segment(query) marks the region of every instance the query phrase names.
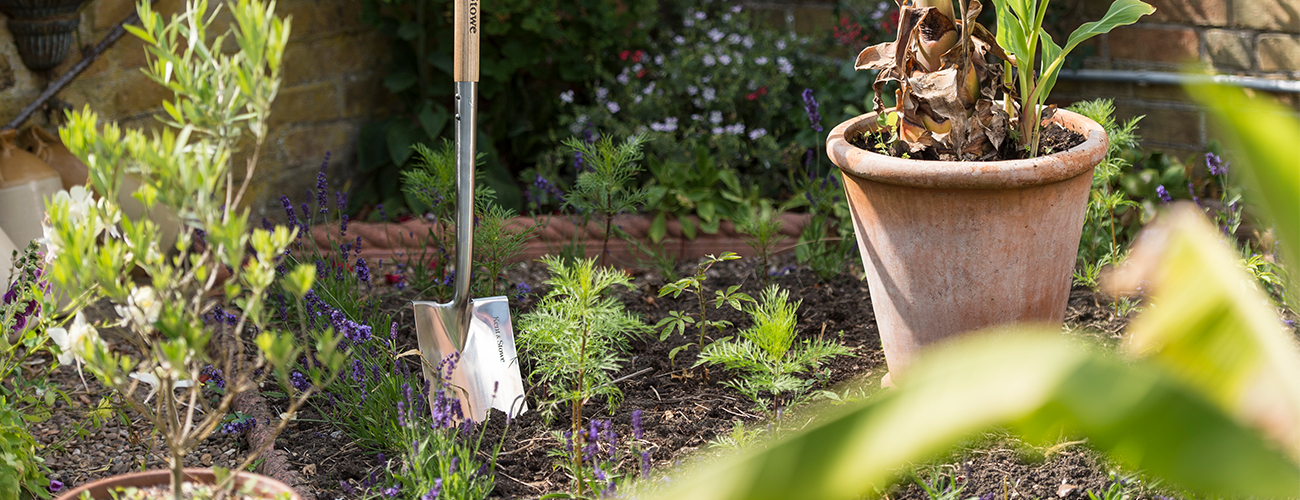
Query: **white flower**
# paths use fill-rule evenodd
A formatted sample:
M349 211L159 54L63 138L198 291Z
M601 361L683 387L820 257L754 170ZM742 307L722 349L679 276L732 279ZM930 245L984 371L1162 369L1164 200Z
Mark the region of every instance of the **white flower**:
M678 45L683 45L686 41L684 37L680 35L678 35L673 37L673 42ZM656 62L659 63L659 59L657 57Z
M698 92L698 88L692 85L687 85L686 90L689 96L690 95L696 95Z
M157 321L163 305L155 290L150 285L133 289L126 306L115 306L115 311L123 318L119 326L127 326L133 324L138 328L148 332Z
M648 95L649 95L653 93L655 89L655 85L656 85L654 81L651 81L645 88L642 92L643 94Z
M723 65L729 65L731 61L731 57L725 54L719 56L719 62Z
M732 17L730 13L726 13L721 18L724 23L726 22L730 22Z
M768 58L764 56L758 56L754 61L756 64L761 66L767 64L768 60Z
M148 403L149 399L158 392L160 384L160 380L155 374L144 372L137 372L129 375L129 377L144 383L150 386L150 390L143 402ZM176 380L173 384L173 389L182 388L187 388L194 385L193 380Z
M609 92L608 88L601 87L596 88L596 96L598 100L604 100L608 96Z
M716 91L712 88L704 88L702 94L702 98L707 102L713 101L716 96Z
M777 63L779 71L787 76L792 75L793 71L793 67L789 60L784 57L777 57Z
M740 13L742 10L742 6L738 4L731 7L731 12L734 13Z
M779 50L783 50L785 49L787 45L785 41L780 39L778 39L775 43L776 48Z
M742 42L742 37L738 34L732 34L727 37L728 43L733 45Z
M661 123L655 122L650 124L650 128L655 131L662 132L674 132L677 128L677 118L673 117L668 117Z
M703 20L707 19L707 14L701 11L698 11L694 13L694 15L695 19L699 20Z
M611 114L615 114L619 112L621 108L616 102L610 101L606 106Z
M626 71L619 74L616 79L619 83L623 85L627 85L630 81L630 77Z
M641 95L635 95L634 97L633 95L633 100L634 104L638 104L642 102L643 98Z
M712 28L707 34L707 36L712 42L717 42L726 37L726 34L716 28Z
M693 27L695 23L693 19L689 18L687 18L683 20L683 25L686 27Z
M662 65L664 61L664 56L661 54L655 56L654 61L655 65Z
M737 124L730 125L726 127L726 132L733 135L739 135L744 133L745 127L742 123L735 123Z
M61 349L58 358L61 365L69 365L72 361L82 359L86 340L98 342L97 330L87 322L83 313L78 311L70 328L54 327L47 330L48 337Z
M702 119L702 116L699 114L693 114L692 113L691 118L694 121L698 121Z
M719 124L722 120L722 113L716 110L711 112L710 111L709 121L714 124Z
M762 128L750 130L749 137L752 140L756 140L766 135L766 130Z
M721 135L726 130L722 127L714 127L711 131L713 135Z
M711 54L705 54L703 57L703 63L706 67L710 67L714 65L716 61L715 57Z
M559 96L560 100L565 103L574 103L574 91L568 90L569 91L562 92Z
M752 36L746 35L742 41L742 45L746 48L752 48L754 44L754 40Z

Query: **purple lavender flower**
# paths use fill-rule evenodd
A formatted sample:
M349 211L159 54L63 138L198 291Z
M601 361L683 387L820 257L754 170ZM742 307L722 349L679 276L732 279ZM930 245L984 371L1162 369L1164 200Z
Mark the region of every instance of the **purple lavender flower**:
M643 410L637 409L631 413L631 421L634 433L634 439L639 440L643 438L642 411Z
M354 358L351 362L351 378L364 390L367 381L364 369L360 360Z
M327 192L327 185L326 172L330 159L330 152L327 151L318 173L316 188L316 199L318 211L322 215L328 215L328 208L326 196Z
M300 391L306 391L310 386L310 384L303 373L295 370L291 375L291 382L294 388Z
M812 89L806 88L802 95L805 106L805 110L809 118L812 129L817 132L822 132L823 128L820 123L821 117L818 111L819 106L814 97Z
M200 371L200 380L220 388L225 388L225 381L223 371L210 364Z
M576 172L580 172L584 171L584 167L583 156L581 151L574 151L574 169Z
M1187 186L1190 194L1194 203L1200 206L1200 200L1195 190L1192 182L1188 182Z
M452 457L449 466L448 471L448 475L455 475L457 471L460 460L459 457Z
M400 400L396 402L397 408L397 422L400 427L406 427L406 421L405 417L406 411L405 402Z
M356 273L359 280L367 284L370 284L371 276L369 268L363 258L358 258L356 262Z
M63 490L65 486L64 483L58 480L51 480L47 488L50 493L57 493Z
M531 287L525 282L521 281L516 286L516 295L517 299L522 301L528 294L532 293Z
M1163 185L1158 185L1156 189L1156 193L1163 203L1168 203L1172 201L1172 197L1171 196Z
M396 497L400 493L400 489L396 486L392 486L385 489L383 492L384 495L390 498Z
M430 489L428 493L421 497L421 500L437 500L440 494L442 488L443 482L443 478L437 478L434 482L434 486Z
M347 481L340 481L340 487L346 494L350 495L355 495L356 491Z
M308 204L305 202L301 204L301 209L303 214L303 218L299 220L299 228L300 234L307 234L309 227L310 223L311 215Z
M340 231L341 237L346 236L347 232L347 229L349 218L347 214L342 214L340 220Z
M280 198L281 203L286 213L289 225L294 226L298 225L298 220L292 203L288 197L281 195Z
M650 452L646 451L641 451L641 458L642 478L648 478L651 466L651 459Z
M1222 158L1212 152L1207 152L1205 156L1206 165L1212 175L1226 175L1228 169L1229 163L1222 160Z
M383 204L377 204L376 208L380 214L381 220L387 221L388 220L388 216L384 208Z
M397 322L392 322L390 329L390 340L395 342L398 328Z

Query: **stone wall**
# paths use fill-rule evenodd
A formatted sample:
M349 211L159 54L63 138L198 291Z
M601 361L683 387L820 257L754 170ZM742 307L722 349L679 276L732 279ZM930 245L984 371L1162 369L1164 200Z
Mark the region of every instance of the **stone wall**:
M390 111L391 102L382 82L388 44L374 28L360 21L361 0L278 0L278 14L292 17L291 38L286 50L281 91L272 111L270 135L251 185L248 205L254 208L254 217L277 214L281 193L301 200L305 191L315 183L315 174L327 152L331 153L331 178L341 190L346 182L339 173L350 172L356 158L356 141L361 125ZM128 33L56 97L59 106L80 108L88 104L103 117L130 127L155 127L153 117L170 94L140 73L146 59L142 43ZM45 75L28 70L19 58L8 28L0 30L0 119L8 121L37 96L49 80ZM135 0L93 0L82 10L78 46L94 45L134 9ZM38 112L31 122L53 129L60 123L61 112ZM157 0L154 7L168 17L179 9L183 0ZM56 78L82 57L75 46L63 64L51 73Z

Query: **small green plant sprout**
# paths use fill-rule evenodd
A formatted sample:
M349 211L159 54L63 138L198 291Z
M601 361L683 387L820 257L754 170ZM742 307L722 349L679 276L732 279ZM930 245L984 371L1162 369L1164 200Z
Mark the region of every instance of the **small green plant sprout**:
M758 304L750 306L747 310L753 321L753 326L742 331L737 339L721 339L705 347L702 351L696 365L717 364L741 373L735 380L723 382L761 405L766 406L770 397L773 410L778 412L801 397L814 382L799 378L797 374L815 368L831 357L851 354L847 348L821 338L795 343L798 302L790 303L787 292L774 285L764 289Z
M612 138L607 136L590 143L575 137L568 138L563 143L583 159L584 170L579 172L565 203L585 215L603 218L604 234L600 256L600 265L607 265L608 244L615 231L613 217L618 214L635 210L644 205L649 197L649 192L643 187L633 185L643 168L638 163L643 157L642 148L648 140L644 134L631 135L621 144L615 145Z
M1134 481L1131 477L1125 477L1113 471L1109 473L1109 478L1104 487L1100 492L1096 492L1090 489L1086 492L1089 500L1128 500L1133 497Z
M287 382L289 364L301 354L290 334L272 328L266 298L280 261L295 236L295 229L251 230L243 198L256 170L258 154L268 135L270 107L279 89L281 63L290 28L289 20L276 17L273 2L242 0L225 3L232 20L230 28L212 40L207 33L222 9L209 10L206 0L190 0L168 22L144 0L136 8L142 24L126 28L147 45L146 76L173 92L174 99L163 103L162 131L150 133L102 123L91 109L69 112L60 136L69 149L88 166L93 196L80 189L54 196L47 205L48 222L45 228L49 280L71 301L67 309L76 318L67 332L69 353L152 425L169 452L172 498L181 499L183 457L221 425L237 393L258 388L260 368ZM294 394L274 432L279 433L311 394L334 378L343 362L336 335L320 336L314 354L320 362L303 391ZM141 180L133 194L149 211L164 206L179 216L183 226L173 245L162 243L159 226L146 217L126 217L116 202L128 174ZM225 391L212 401L197 382L209 366L224 372ZM95 332L110 322L125 329L133 351L111 346ZM120 321L87 320L80 310L101 299L112 305ZM293 268L290 290L299 296L311 287L315 270L310 265ZM245 140L252 146L241 169L243 182L233 182L232 162ZM205 324L205 318L223 304L233 309L220 324ZM130 278L135 268L149 277L143 284ZM265 450L251 450L240 470ZM257 356L246 355L244 349L256 344ZM223 281L218 278L220 268L230 273Z
M784 211L773 207L769 201L763 200L759 207L751 207L743 213L743 217L735 221L736 231L746 235L746 242L754 251L760 262L759 279L766 285L770 280L769 260L774 253L778 244L786 238L781 232L783 224L780 218Z
M743 421L737 420L733 422L732 430L725 434L720 434L716 437L708 442L708 448L733 451L739 451L750 448L755 445L760 444L763 440L763 429L747 429Z
M529 383L546 389L539 406L546 421L551 421L559 405L567 401L571 409L571 432L576 436L581 429L583 404L594 396L604 396L611 411L616 408L621 398L621 392L612 382L611 375L621 368L630 338L646 333L650 330L640 318L624 310L622 303L607 294L615 286L633 287L627 274L617 269L597 267L595 259L585 259L569 264L560 257L549 255L541 260L549 267L550 277L545 283L552 287L533 310L520 318L520 350L531 354L533 366L528 375ZM581 453L576 453L571 457L576 467L580 467Z
M659 291L660 298L670 294L676 299L684 292L694 293L698 301L699 309L698 315L677 311L670 311L668 316L659 321L654 327L660 331L660 341L664 341L675 331L684 335L691 324L698 328L698 341L695 345L703 351L707 329L714 328L720 332L732 324L726 320L707 320L707 302L703 284L707 278L707 271L716 263L740 259L734 252L727 252L719 256L707 255L697 267L695 274L664 285ZM739 290L740 285L733 285L724 292L716 289L714 307L719 309L725 303L737 310L742 310L745 302L753 302L753 298ZM686 344L672 349L669 354L670 362L682 350L693 344Z
M932 467L929 473L930 481L925 480L915 473L912 474L912 479L925 493L928 500L963 500L961 493L967 483L958 481L955 472L944 472L938 467ZM965 500L974 500L981 497L973 496Z
M486 295L495 295L499 293L499 284L509 268L515 265L510 263L523 250L525 243L537 232L537 226L531 225L522 227L510 225L509 221L515 216L515 212L494 203L482 203L476 213L479 214L477 227L474 233L474 242L475 266L484 269L483 277L485 281Z
M1107 257L1111 263L1118 263L1127 245L1119 218L1123 211L1140 209L1140 205L1117 186L1118 179L1132 166L1124 151L1137 147L1140 139L1136 133L1137 125L1143 116L1134 117L1122 123L1115 120L1113 101L1108 98L1075 103L1069 109L1095 121L1106 131L1109 143L1106 158L1095 168L1093 181L1079 253L1079 263L1097 266ZM1095 283L1089 286L1095 289Z

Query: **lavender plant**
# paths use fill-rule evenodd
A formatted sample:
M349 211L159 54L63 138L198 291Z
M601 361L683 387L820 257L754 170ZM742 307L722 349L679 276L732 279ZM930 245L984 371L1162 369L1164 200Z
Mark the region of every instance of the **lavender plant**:
M795 376L801 372L815 368L833 356L849 355L851 351L836 343L818 338L795 344L798 302L790 304L787 292L774 285L765 289L758 302L746 310L753 320L753 326L742 331L737 339L723 339L708 345L702 351L696 365L715 364L740 373L738 378L724 383L777 414L800 399L814 381Z
M70 353L154 427L170 455L171 498L181 499L183 457L221 425L235 395L257 387L259 367L281 380L289 380L288 366L298 353L290 334L271 327L267 296L281 258L295 237L295 229L249 229L248 210L240 208L267 136L270 107L279 89L281 65L290 22L275 16L272 3L244 0L226 4L233 22L219 37L209 38L208 31L216 15L204 0L191 0L168 22L145 1L137 9L142 25L126 29L144 41L148 52L145 75L172 91L174 100L163 103L162 132L125 131L113 123L102 124L91 109L69 112L60 138L89 168L89 181L96 198L81 190L54 197L47 206L44 243L49 247L47 277L68 298L75 319L68 332ZM184 222L173 249L162 247L159 226L147 218L125 217L116 202L126 173L143 180L133 194L150 211L165 205ZM329 333L318 338L314 349L318 362L304 390L296 391L274 431L279 433L316 388L327 384L344 362L336 337ZM79 311L100 298L113 305L134 351L117 349L95 333L106 321L90 322ZM211 403L196 382L209 364L222 369L226 384L224 393ZM300 297L310 289L315 269L305 264L287 271L290 291ZM203 320L222 299L235 310L233 325L205 325ZM241 183L232 183L232 162L244 138L251 144ZM138 268L150 276L145 284L135 284L130 271ZM247 467L262 450L252 450L239 468ZM255 357L243 352L247 343L258 347ZM230 275L219 281L220 268Z
M556 439L565 445L564 449L555 449L548 452L551 456L561 459L558 466L574 479L575 491L546 495L542 498L592 499L613 497L619 495L620 487L638 478L648 479L652 463L651 453L643 444L643 432L642 411L638 409L631 412L632 439L627 441L628 446L626 452L619 449L620 437L613 428L611 420L592 419L588 426L575 433L568 431L556 434ZM630 455L638 467L630 471L624 469L625 455ZM571 459L575 456L581 456L577 461Z
M668 316L660 320L654 328L660 330L660 342L664 341L675 331L685 336L687 328L694 324L698 331L697 344L685 344L672 349L669 354L670 362L681 351L693 345L703 352L705 345L706 332L710 329L716 329L719 333L732 324L726 320L707 320L707 305L704 284L707 279L707 271L715 264L741 258L733 252L726 252L720 256L708 255L697 265L696 274L665 285L659 289L659 297L671 294L675 299L685 292L689 292L695 295L698 302L699 314L677 311L670 311ZM718 309L726 304L737 310L741 310L746 302L753 302L753 298L739 290L740 285L733 285L725 291L715 290L714 308Z
M529 383L544 389L538 405L545 420L549 423L560 405L567 402L571 410L571 432L576 436L581 429L583 403L595 396L604 396L611 413L621 401L621 391L611 381L611 375L621 368L630 338L646 333L649 329L639 317L624 310L622 303L608 294L614 286L632 287L629 276L620 270L596 267L594 258L568 264L556 256L545 256L542 260L550 269L550 278L545 282L553 287L532 311L520 317L520 351L530 353L534 364L527 376ZM581 465L576 453L572 458L575 468Z
M1069 108L1095 121L1103 127L1107 134L1109 144L1106 157L1095 169L1089 203L1085 216L1078 257L1078 268L1074 273L1075 282L1097 290L1101 270L1106 266L1118 264L1126 254L1129 241L1121 217L1124 212L1135 212L1142 207L1116 184L1133 165L1125 151L1136 147L1140 139L1136 133L1137 124L1143 117L1135 117L1123 123L1115 121L1113 100L1105 99L1077 102Z
M0 304L0 498L49 498L51 483L45 475L45 467L37 452L37 444L27 427L27 420L43 420L61 392L49 383L47 377L50 365L36 361L44 353L56 354L61 362L70 363L69 338L64 329L50 326L56 323L42 313L57 309L57 303L48 296L49 287L43 276L43 258L36 243L32 242L20 254L16 252L10 274L12 280Z

